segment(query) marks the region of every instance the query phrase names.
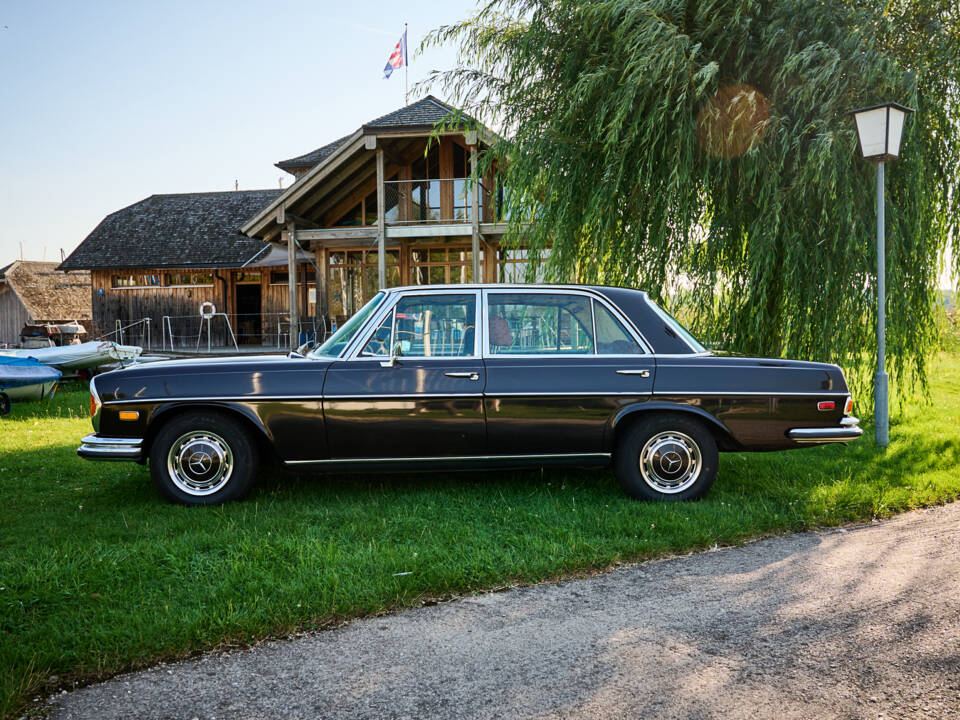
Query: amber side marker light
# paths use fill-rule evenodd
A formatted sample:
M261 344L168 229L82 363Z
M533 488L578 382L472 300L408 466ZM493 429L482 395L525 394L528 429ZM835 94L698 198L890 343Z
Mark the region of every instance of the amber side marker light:
M139 418L139 411L120 411L118 414L119 419L122 421L133 421Z
M90 399L90 415L93 416L96 414L96 401L95 397L91 392Z
M835 409L836 405L834 401L820 401L817 406L819 411L830 411Z
M845 403L844 412L845 415L850 415L853 410L853 403L852 396L848 396Z

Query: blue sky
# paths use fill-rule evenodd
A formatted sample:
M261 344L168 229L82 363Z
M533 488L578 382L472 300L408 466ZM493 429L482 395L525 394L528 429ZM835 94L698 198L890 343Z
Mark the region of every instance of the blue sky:
M410 34L410 86L433 69L453 66L456 57L452 48L435 49L415 59L412 52L429 29L464 18L476 7L473 0L434 2L344 2L280 0L269 2L140 2L5 0L0 5L0 215L6 219L0 234L0 267L19 257L21 241L25 259L59 259L61 247L69 254L105 215L155 193L226 190L267 188L290 185L290 176L272 166L274 162L312 150L403 104L403 74L382 80L382 70L407 21Z

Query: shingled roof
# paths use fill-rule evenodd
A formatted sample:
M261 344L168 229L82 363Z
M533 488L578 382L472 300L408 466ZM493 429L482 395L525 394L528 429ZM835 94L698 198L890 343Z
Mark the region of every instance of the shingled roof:
M376 131L417 130L431 130L439 123L455 112L453 108L431 95L411 104L377 118L363 125L359 131L368 134ZM354 133L300 156L278 162L274 166L289 172L296 170L310 169L333 153L356 133Z
M239 234L238 230L244 222L261 210L280 193L280 189L266 190L154 195L107 216L60 266L62 270L115 268L204 267L233 267L241 265L263 250L263 242Z
M64 320L89 320L92 316L91 281L89 272L66 273L58 271L56 262L16 261L0 271L0 284L5 284L17 295L34 322Z

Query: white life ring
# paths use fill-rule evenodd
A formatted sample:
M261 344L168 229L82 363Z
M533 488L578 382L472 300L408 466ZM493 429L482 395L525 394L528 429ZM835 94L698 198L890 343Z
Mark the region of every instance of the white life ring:
M200 306L200 314L203 319L211 319L216 313L216 308L213 302L208 301L204 301Z

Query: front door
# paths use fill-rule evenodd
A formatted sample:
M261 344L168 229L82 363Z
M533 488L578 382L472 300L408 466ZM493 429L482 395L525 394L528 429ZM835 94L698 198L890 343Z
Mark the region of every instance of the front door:
M445 458L481 455L486 451L483 399L485 371L476 340L479 292L439 290L404 293L353 357L336 361L329 369L324 384L324 413L331 458ZM394 351L399 345L399 357L393 359Z
M236 290L237 327L236 332L238 343L243 344L262 344L261 309L261 287L259 283L251 284L237 284Z

